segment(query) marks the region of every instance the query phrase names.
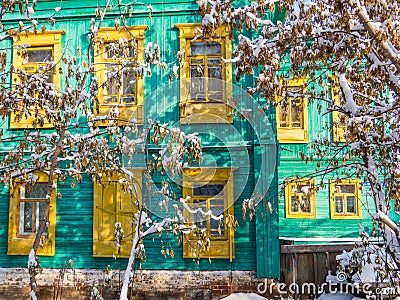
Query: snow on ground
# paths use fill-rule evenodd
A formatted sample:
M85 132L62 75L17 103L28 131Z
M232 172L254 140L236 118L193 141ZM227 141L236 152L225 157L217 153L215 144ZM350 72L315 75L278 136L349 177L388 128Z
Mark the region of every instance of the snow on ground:
M234 293L236 294L232 294L227 297L220 299L223 300L265 300L267 299L263 297L253 293Z
M362 300L363 298L354 297L352 294L338 292L339 293L332 294L328 294L324 293L316 300Z

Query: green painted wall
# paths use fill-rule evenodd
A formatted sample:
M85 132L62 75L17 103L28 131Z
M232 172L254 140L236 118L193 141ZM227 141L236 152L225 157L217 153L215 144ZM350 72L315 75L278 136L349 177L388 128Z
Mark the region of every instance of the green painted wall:
M374 206L372 198L367 196L368 186L363 182L362 197L362 214L363 220L339 220L330 218L329 185L329 180L336 177L328 174L323 178L321 173L314 178L317 185L323 180L325 188L318 191L316 197L316 219L304 218L289 219L285 217L285 207L284 194L281 189L285 178L302 177L310 177L315 176L317 158L312 162L307 163L301 160L299 153L300 151L307 155L313 153L311 143L316 140L331 139L331 135L330 128L332 128L331 114L321 114L327 109L327 105L321 101L314 99L309 99L308 114L309 131L308 136L309 143L283 143L279 145L279 164L278 169L280 198L279 199L279 228L281 237L314 238L332 238L332 240L338 237L344 238L349 237L359 237L359 224L362 224L369 233L372 229L372 223L368 208L373 214L374 210ZM327 157L321 161L321 167L328 166L331 162L331 158ZM316 87L315 91L321 91L322 87ZM328 91L328 84L325 89Z
M57 200L56 249L55 257L41 257L41 263L43 267L57 267L70 258L74 259L76 268L104 268L109 264L115 268L126 265L127 259L114 260L105 258L92 258L93 194L92 180L86 176L81 184L77 184L75 188L71 188L69 183L58 183L58 191L62 194L62 198ZM142 267L146 269L192 269L215 270L255 270L256 266L255 241L255 221L242 220L241 201L236 201L235 206L235 215L238 219L239 225L235 233L235 243L236 257L231 265L228 260L214 259L209 264L208 260L203 260L199 265L191 259L183 259L181 247L178 247L177 236L169 235L164 235L151 237L145 241L147 261ZM0 228L0 267L21 267L26 265L27 256L7 256L8 208L8 190L2 185L0 207L0 222L5 225ZM235 192L240 189L241 184L246 184L246 188L241 195L242 199L250 197L253 183L252 177L250 176L246 183L235 181ZM162 245L168 246L175 251L175 258L164 258L160 252ZM174 202L170 202L171 209Z
M215 259L210 262L204 259L198 264L191 259L183 259L181 248L178 244L175 235L159 236L145 240L147 260L142 267L146 269L230 270L257 270L258 276L279 277L279 237L276 189L267 195L274 208L273 213L266 213L265 202L260 205L256 218L251 221L242 219L242 200L251 197L257 180L265 180L265 173L271 173L276 186L275 166L276 158L265 158L267 151L276 151L275 137L266 131L259 137L254 137L254 131L251 125L235 116L234 126L209 126L201 125L181 126L186 131L198 131L203 138L204 154L210 156L217 166L235 166L239 168L235 173L235 192L239 199L235 204L235 214L239 223L235 235L235 247L236 257L232 263L223 259ZM58 190L63 196L57 200L56 251L55 257L41 257L41 266L54 268L64 264L65 260L72 258L77 268L104 268L109 264L114 268L125 268L127 259L92 258L93 188L91 178L85 177L82 183L71 189L69 183L59 183ZM176 55L179 50L178 30L173 25L179 23L192 23L201 21L200 16L196 14L197 6L194 1L175 1L170 0L160 2L150 1L133 5L133 16L127 20L127 25L146 25L150 27L145 33L145 45L149 42L157 43L161 50L161 60L171 66L177 64ZM106 1L39 1L35 16L45 23L48 30L63 29L65 33L62 38L63 49L67 56L76 55L76 49L80 47L82 54L76 58L78 65L87 59L88 40L87 36L96 5L104 6ZM177 105L165 110L169 103L158 100L157 88L168 85L170 72L154 67L152 76L145 76L145 110L149 115L158 117L159 121L173 124L179 121L179 109ZM3 225L0 229L0 267L26 267L27 256L7 256L8 204L9 194L6 187L1 186L0 203L0 221ZM114 18L121 14L116 10L108 13L102 27L114 27ZM11 134L22 135L22 131L8 129L8 119L0 122L5 138ZM164 258L160 252L162 245L175 249L175 258ZM55 17L57 21L53 27L45 21L58 5L62 7ZM15 24L20 14L14 14L4 21L4 25ZM252 78L247 77L241 80L240 85L246 87L252 83ZM2 42L1 46L7 48L11 57L11 39ZM5 144L1 150L0 157L6 155L12 144ZM152 19L148 18L148 3L153 7ZM223 141L213 138L211 134L218 134L224 137ZM259 159L263 157L268 164L261 164ZM228 141L230 143L228 149L224 143ZM244 161L244 157L249 157L249 162ZM270 114L272 124L274 116ZM162 177L155 179L160 182Z

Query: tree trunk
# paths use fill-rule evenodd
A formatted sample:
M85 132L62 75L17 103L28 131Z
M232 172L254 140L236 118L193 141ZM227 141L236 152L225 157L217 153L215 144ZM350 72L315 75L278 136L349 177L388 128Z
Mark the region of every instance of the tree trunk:
M138 225L135 231L135 235L133 239L132 248L128 263L125 271L123 283L121 290L120 300L128 300L128 291L129 285L131 278L132 270L134 266L136 254L136 250L139 243L139 233L138 229Z

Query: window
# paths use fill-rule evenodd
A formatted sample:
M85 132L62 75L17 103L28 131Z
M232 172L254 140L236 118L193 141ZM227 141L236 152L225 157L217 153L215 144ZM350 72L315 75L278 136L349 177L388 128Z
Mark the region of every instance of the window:
M398 205L396 208L396 205L394 209L396 214L400 215L400 208Z
M180 34L180 50L184 55L184 62L180 69L180 82L181 86L180 95L180 113L181 123L206 123L233 122L233 115L231 106L227 104L231 97L232 67L230 63L225 63L223 59L230 59L232 56L232 42L229 36L229 27L223 26L216 30L216 38L203 39L199 38L195 39L196 35L195 31L197 27L201 27L201 24L177 24Z
M99 88L98 101L99 99L99 107L93 107L95 116L107 116L111 108L118 107L119 117L119 124L123 125L133 118L139 123L143 124L144 118L143 113L144 84L143 73L141 77L135 70L139 65L139 63L144 63L144 31L149 27L145 26L135 26L123 28L119 31L114 28L101 28L99 32L98 39L95 49L95 55L94 60L95 64L96 76L98 80ZM106 126L110 122L100 122L97 124ZM125 46L121 46L120 41L124 41Z
M219 220L212 219L208 216L204 216L200 213L191 214L185 211L185 218L189 221L190 225L196 225L196 228L189 233L183 235L183 258L229 258L231 262L234 257L234 226L233 221L234 212L233 201L234 197L233 193L233 174L231 169L227 168L212 169L202 168L191 168L184 170L183 181L183 198L190 197L188 203L191 209L195 210L199 208L205 211L211 210L214 216L224 216ZM209 240L209 247L199 247L198 241L204 239Z
M285 200L286 218L316 218L316 206L315 183L314 179L306 180L308 179L302 179L293 181L287 184L285 188Z
M330 205L331 219L362 219L362 214L360 182L359 180L331 180L330 185Z
M344 136L347 130L347 119L346 115L340 112L336 111L332 111L332 141L335 142L345 142L346 140ZM336 77L332 77L331 76L330 81L332 85L331 92L331 97L334 104L338 105L342 102L340 100L342 96L340 92L340 90L338 86L338 81Z
M46 197L49 185L48 176L44 173L37 173L38 179L34 185L28 185L22 180L18 179L14 180L10 196L9 228L8 245L8 255L27 255L32 248L36 233L37 233L46 204ZM39 247L37 251L38 255L43 255L52 256L55 252L55 233L56 211L56 190L53 190L50 199L50 210L48 220L50 226L45 228L42 238L43 247Z
M43 74L47 79L48 83L53 84L56 90L59 90L60 84L60 74L57 66L61 58L62 49L61 48L61 37L64 31L46 31L42 33L22 35L13 38L13 67L28 74ZM39 88L32 87L29 91L19 91L17 84L21 79L18 73L13 73L13 87L18 94L24 94L32 99L36 99L37 106L31 105L29 111L20 105L13 107L10 116L10 128L14 129L37 128L35 127L45 128L49 128L53 127L45 117L45 111L41 100L42 95L38 92Z
M307 79L297 79L295 80L290 80L285 82L284 87L283 95L277 99L278 104L276 117L277 121L277 132L279 143L304 143L308 141L308 107L307 98L303 97L306 90Z
M129 257L132 246L132 234L134 230L132 222L134 214L136 211L136 200L142 201L142 170L136 169L132 171L137 182L129 184L135 185L134 192L128 192L127 185L121 181L122 176L114 175L110 176L104 173L101 183L94 183L94 210L93 233L93 256L104 257L109 257L116 255L119 257ZM114 237L114 229L117 222L121 223L124 233L124 237L122 241L119 255Z

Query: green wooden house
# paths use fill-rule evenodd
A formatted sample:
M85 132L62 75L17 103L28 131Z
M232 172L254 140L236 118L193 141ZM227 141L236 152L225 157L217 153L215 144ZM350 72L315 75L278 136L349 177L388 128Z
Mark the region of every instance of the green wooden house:
M370 213L374 211L373 199L366 194L369 189L368 184L360 179L338 172L332 172L322 176L317 171L317 165L328 166L333 163L333 157L326 157L322 160L306 161L303 157L310 157L316 151L310 146L326 139L335 143L339 146L345 140L344 133L346 128L337 112L326 114L321 113L326 107L312 97L306 98L299 98L287 97L285 104L277 107L277 137L280 145L278 173L280 186L283 187L279 204L279 216L280 238L293 238L299 242L317 242L321 243L328 242L349 241L359 237L359 225L363 225L368 233L372 228ZM339 91L333 89L331 84L332 76L325 76L325 86L317 86L306 78L299 79L285 78L286 91L309 94L323 91L330 99L338 99ZM286 180L289 184L283 185Z
M217 28L215 37L205 39L196 38L196 29L201 21L194 1L148 1L120 6L106 1L39 1L32 17L47 27L45 31L34 33L29 30L2 40L2 47L7 53L8 64L29 73L39 72L47 62L57 62L48 78L60 92L66 89L63 76L68 71L62 57L76 56L76 65L95 65L91 76L101 83L111 81L109 85L98 89L99 108L91 110L94 117L105 118L112 108L118 107L121 120L135 120L141 129L149 119L180 128L187 133L197 132L202 139L203 161L201 165L187 165L179 175L153 173L154 188L160 190L162 182L168 180L176 198L165 205L165 195L151 193L144 172L148 158L139 155L135 157L134 172L139 192L135 196L147 204L155 215L163 218L181 198L191 197L192 204L219 214L225 212L223 224L227 224L228 215L238 220L234 229L208 218L190 221L202 221L210 237L210 251L193 251L194 236L161 235L145 240L146 260L140 267L151 272L200 271L198 275L228 270L231 277L246 271L250 276L235 285L231 281L221 289L242 290L257 290L256 278L280 278L280 238L291 239L299 243L322 243L358 237L358 223L370 228L367 187L357 178L327 176L323 180L324 188L316 188L322 179L312 177L317 163L305 163L298 153L310 154L312 140L323 138L341 142L344 129L337 115L320 115L317 100L288 97L277 107L267 109L267 116L258 114L264 100L250 98L244 90L253 83L253 78L247 77L236 83L233 65L229 62L238 34L230 35L228 27ZM73 258L75 269L125 269L130 251L130 238L124 239L117 254L114 239L114 224L120 221L126 233L132 232L131 218L134 208L121 187L120 176L110 176L97 183L83 174L82 182L71 188L71 181L64 182L56 181L57 190L51 198L50 225L39 251L41 267L54 269ZM2 226L0 233L0 268L25 268L43 206L44 183L49 180L45 173L37 172L39 180L34 189L26 192L23 180L14 180L11 191L3 184L0 205ZM2 137L23 136L26 131L52 132L52 124L44 120L39 124L15 110L1 122ZM114 83L109 74L120 67L119 52L111 47L120 39L127 40L131 46L126 48L127 63L121 86ZM147 53L155 49L160 52L160 60L166 65L154 66L141 78L133 79L131 70L145 61ZM107 3L115 8L106 11L94 45L91 49L88 36L93 33L93 19L97 5L103 10ZM288 90L305 90L312 87L306 78L284 78ZM4 25L18 27L21 18L26 22L26 16L15 13L6 15L2 21ZM250 203L258 203L252 220L242 208ZM0 156L5 157L16 144L2 143ZM157 154L161 148L153 145L149 149L149 154ZM266 15L273 21L282 16L276 12ZM81 114L79 122L88 122L87 115ZM325 86L317 88L329 91L329 77ZM10 76L6 81L10 86L15 79ZM89 132L87 128L78 128L81 133ZM21 49L27 52L26 58L20 55ZM203 286L211 286L206 279Z
M168 179L176 197L165 204L165 195L151 193L144 172L147 160L138 154L133 165L138 191L136 199L147 204L155 215L162 217L178 203L180 198L191 197L191 205L225 215L221 223L208 218L198 220L196 215L188 218L193 222L201 221L210 238L211 249L196 252L190 244L196 242L196 236L165 234L145 240L146 260L139 268L165 274L174 271L230 272L231 276L245 272L250 277L238 280L237 286L247 286L247 291L257 291L256 278L279 278L279 264L278 193L268 187L277 185L276 161L275 110L271 109L267 115L254 117L258 102L248 96L242 88L252 84L250 76L235 84L232 64L225 61L231 58L233 45L238 41L236 35L230 36L228 28L220 27L213 38L194 40L201 18L197 13L198 5L192 1L180 1L135 3L111 9L112 2L106 12L93 47L89 48L88 35L93 33L93 20L97 5L103 10L106 4L93 1L39 1L31 17L47 29L34 33L28 29L22 33L13 35L2 42L2 47L7 53L8 64L27 73L36 74L51 62L56 64L47 75L49 82L62 92L66 89L64 77L68 70L63 58L75 56L77 65L95 65L90 78L99 82L111 81L109 85L100 87L98 91L99 108L91 110L94 117L103 118L117 106L122 120L134 120L141 129L149 119L180 128L185 133L197 132L202 139L203 161L200 165L188 165L177 175L153 173L153 180L156 191ZM51 206L48 220L50 224L38 252L42 268L56 269L73 258L75 269L105 269L108 265L113 269L125 269L131 243L129 236L122 242L120 252L116 252L114 237L114 224L119 221L127 234L132 232L131 222L134 211L131 200L122 190L120 176L106 176L99 182L93 182L91 177L84 175L80 184L55 180L56 189L51 198ZM2 227L0 231L0 268L25 268L42 212L48 175L37 171L38 180L32 189L26 189L24 179L13 179L11 191L3 184L0 205ZM53 125L45 120L40 121L13 109L1 125L3 137L23 136L25 132L38 131L51 134ZM160 59L167 68L153 66L150 74L134 80L130 71L145 60L151 45L160 52ZM119 51L112 48L122 38L132 45L126 48L129 63L124 67L122 85L117 85L109 75L120 66ZM242 209L245 198L259 203L253 217L244 219ZM18 27L21 18L27 23L26 16L15 13L6 15L3 21L3 25ZM16 144L3 142L0 155L4 158ZM18 79L15 75L7 78L7 83L14 86ZM150 144L149 153L157 154L161 148ZM84 123L89 120L83 113L77 120ZM90 132L87 127L78 127L80 133ZM117 28L116 19L127 23ZM232 218L232 226L228 228L228 217ZM164 201L163 210L158 206ZM105 121L100 128L109 124ZM238 221L234 226L233 217ZM274 19L272 12L268 17Z

